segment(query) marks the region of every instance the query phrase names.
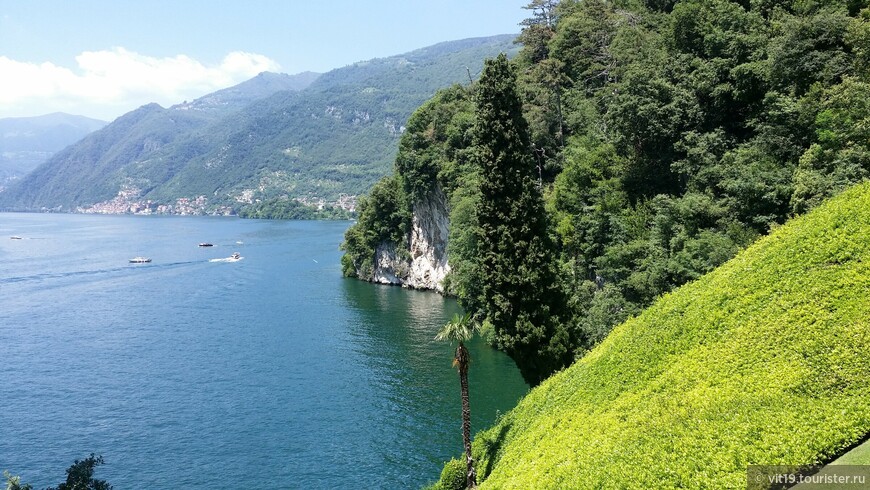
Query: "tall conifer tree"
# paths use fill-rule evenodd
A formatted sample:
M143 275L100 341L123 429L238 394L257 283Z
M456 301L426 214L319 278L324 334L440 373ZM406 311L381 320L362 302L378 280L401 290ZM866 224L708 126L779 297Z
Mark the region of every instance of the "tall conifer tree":
M474 150L473 157L482 177L480 187L481 202L477 211L480 297L476 304L482 305L482 317L492 325L497 345L514 359L528 383L535 385L556 370L566 366L573 358L568 346L572 344L567 331L560 322L559 315L565 303L556 272L554 260L557 255L548 233L548 221L536 175L528 127L516 89L516 76L506 56L502 54L493 60L487 60L479 84L476 119L473 135Z

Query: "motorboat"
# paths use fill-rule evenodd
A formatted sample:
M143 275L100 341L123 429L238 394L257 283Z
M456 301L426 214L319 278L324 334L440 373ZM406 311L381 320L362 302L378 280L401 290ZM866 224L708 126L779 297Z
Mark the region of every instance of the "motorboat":
M244 257L241 256L239 252L234 252L230 257L222 258L210 259L209 262L235 262L243 259Z
M130 259L129 260L130 263L149 263L151 262L151 258L138 256Z
M204 243L199 243L198 247L213 247L213 245L212 243L202 242Z
M20 240L23 238L19 236L11 236L10 239L15 240Z

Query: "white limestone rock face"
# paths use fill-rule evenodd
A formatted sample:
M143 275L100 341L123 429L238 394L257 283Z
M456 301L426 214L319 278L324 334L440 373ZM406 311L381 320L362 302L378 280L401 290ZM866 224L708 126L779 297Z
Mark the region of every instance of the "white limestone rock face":
M405 284L409 287L420 289L429 289L444 293L443 282L450 270L447 258L448 220L447 198L441 189L436 187L429 197L414 205L413 212L410 242L410 253L411 257L410 268Z
M408 288L433 290L444 293L444 280L451 269L447 260L448 220L447 198L441 188L436 188L430 195L414 205L412 211L412 225L409 241L410 257L400 257L394 244L381 244L376 249L375 265L371 280L376 283L401 285Z
M398 258L395 245L391 243L382 243L376 247L374 268L372 273L371 282L383 284L402 285L404 282L402 276L408 269L407 262Z

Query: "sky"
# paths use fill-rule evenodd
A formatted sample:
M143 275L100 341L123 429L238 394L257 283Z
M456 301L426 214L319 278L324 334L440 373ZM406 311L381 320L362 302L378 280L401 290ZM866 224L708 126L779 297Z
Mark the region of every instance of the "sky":
M234 0L0 0L0 118L34 116L61 111L109 121L150 101L166 107L242 82L265 70L291 74L307 71L323 72L368 59L396 55L443 41L520 32L519 22L529 14L522 7L530 0Z

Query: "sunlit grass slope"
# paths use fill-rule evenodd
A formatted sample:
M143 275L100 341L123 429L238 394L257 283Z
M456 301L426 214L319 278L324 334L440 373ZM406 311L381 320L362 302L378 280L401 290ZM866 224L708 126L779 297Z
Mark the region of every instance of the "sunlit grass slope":
M483 488L745 488L747 464L815 464L830 460L870 432L870 185L860 185L773 232L712 273L661 298L639 316L617 327L602 344L573 366L541 384L491 428L477 435L474 446Z

